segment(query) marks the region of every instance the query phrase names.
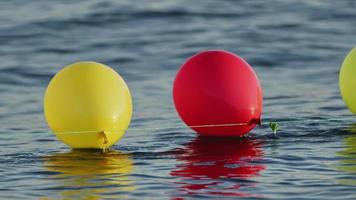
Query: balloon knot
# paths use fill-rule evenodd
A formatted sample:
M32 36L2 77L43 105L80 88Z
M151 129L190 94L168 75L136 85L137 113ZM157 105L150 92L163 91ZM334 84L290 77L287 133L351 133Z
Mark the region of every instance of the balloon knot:
M104 141L103 145L104 144L107 144L109 141L107 135L108 134L104 131L101 132L101 133L103 137Z
M256 119L258 118L253 118L255 119L250 120L249 124L251 125L256 124L261 126L262 123L260 118Z

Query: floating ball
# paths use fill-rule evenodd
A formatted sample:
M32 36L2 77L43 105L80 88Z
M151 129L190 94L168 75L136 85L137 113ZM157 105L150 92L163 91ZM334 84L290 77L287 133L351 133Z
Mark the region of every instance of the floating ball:
M132 99L128 88L124 80L112 69L102 64L94 62L79 62L70 65L64 68L53 77L48 86L44 98L44 107L45 117L49 126L59 139L66 144L73 148L94 148L101 149L110 147L120 139L124 134L130 123L132 112Z
M186 124L199 134L210 136L240 136L246 134L256 126L260 121L262 109L262 90L257 76L251 66L240 57L230 52L222 50L211 50L198 53L187 60L180 69L176 76L173 86L173 98L176 109L179 115Z
M349 52L349 53L344 60L341 67L339 75L339 86L341 94L342 97L345 103L352 113L356 115L356 47Z

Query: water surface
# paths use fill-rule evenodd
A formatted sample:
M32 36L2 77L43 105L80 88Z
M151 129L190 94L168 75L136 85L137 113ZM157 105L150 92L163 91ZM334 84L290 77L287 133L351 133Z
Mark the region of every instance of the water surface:
M189 199L201 198L222 199L356 199L356 142L355 119L342 102L338 89L338 69L345 55L356 44L356 3L351 0L320 0L261 1L257 0L191 1L186 0L176 1L112 1L33 1L0 1L0 198L5 199ZM264 124L273 120L280 124L281 130L275 138L266 125L256 128L245 139L213 139L197 137L189 128L169 128L183 125L173 107L171 96L172 82L177 71L186 58L201 50L218 48L232 51L244 58L253 66L261 81L264 92ZM51 77L64 66L80 60L91 60L104 63L112 67L122 75L130 87L134 101L134 113L131 125L124 138L107 153L71 150L55 138L46 125L43 114L42 101L44 91Z

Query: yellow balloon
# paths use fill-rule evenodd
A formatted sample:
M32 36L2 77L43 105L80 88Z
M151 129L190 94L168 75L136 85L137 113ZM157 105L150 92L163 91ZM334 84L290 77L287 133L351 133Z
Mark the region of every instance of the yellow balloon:
M350 109L352 113L356 115L356 47L354 47L349 53L346 57L344 61L340 70L339 79L339 87L340 89L341 95L348 108Z
M120 139L124 134L129 125L132 114L132 99L128 88L124 80L112 69L102 64L94 62L79 62L70 65L64 68L53 77L48 86L44 98L44 110L46 119L48 124L51 129L61 141L73 148L89 148L104 149L110 147Z

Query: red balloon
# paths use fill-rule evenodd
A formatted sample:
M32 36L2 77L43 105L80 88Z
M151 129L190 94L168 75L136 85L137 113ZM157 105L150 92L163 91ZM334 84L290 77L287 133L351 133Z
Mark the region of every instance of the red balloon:
M248 63L238 56L230 52L222 50L209 50L198 53L187 60L183 65L177 74L173 86L173 98L176 110L184 122L195 131L201 135L214 136L241 136L247 133L260 123L260 119L262 110L262 90L257 76L252 68Z

